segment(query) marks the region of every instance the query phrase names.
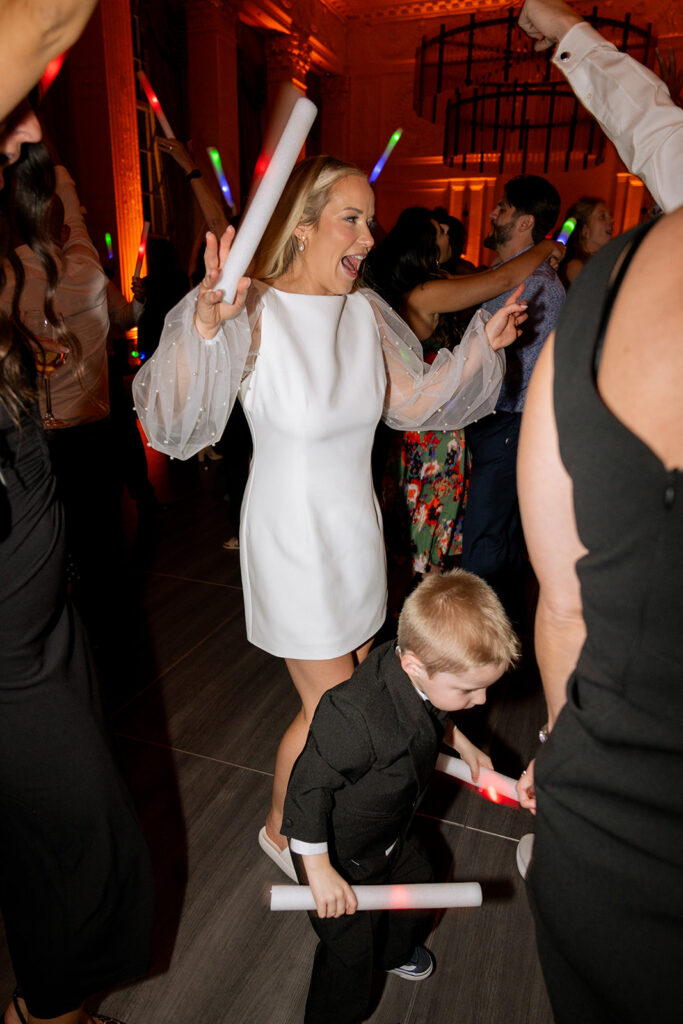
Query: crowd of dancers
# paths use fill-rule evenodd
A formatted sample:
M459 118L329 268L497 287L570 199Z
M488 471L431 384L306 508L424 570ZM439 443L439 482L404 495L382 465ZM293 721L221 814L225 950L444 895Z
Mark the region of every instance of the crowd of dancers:
M410 208L375 248L373 191L359 168L329 156L298 163L234 298L215 290L235 233L213 206L200 280L166 319L157 350L133 383L137 413L153 446L184 459L214 446L239 399L255 445L241 510L239 546L248 640L285 663L302 704L278 749L271 805L257 842L288 877L312 885L319 941L306 1011L306 1024L354 1024L365 1016L372 963L415 981L430 975L433 963L409 929L357 912L349 881L428 879L428 868L413 856L407 829L444 736L475 771L489 759L446 725L443 713L482 702L489 684L516 661L526 550L539 583L535 652L549 709L539 753L519 781L520 801L536 813L536 838L527 876L541 962L557 1024L674 1020L683 923L683 803L675 784L683 758L681 638L683 416L679 399L681 263L674 258L683 218L683 114L659 78L610 45L562 0L526 0L519 24L542 48L558 44L553 59L664 213L610 242L612 219L603 200L584 198L571 209L577 225L559 280L563 248L545 239L560 215L561 197L546 179L527 174L508 181L490 218L495 267L479 272L459 264L457 228L443 212ZM153 915L151 871L131 804L112 759L88 641L67 595L66 554L72 552L72 590L82 571L108 572L105 556L91 563L77 552L93 522L87 500L114 508L109 474L84 492L73 471L74 454L88 449L115 462L105 346L95 344L113 315L124 329L154 297L139 290L133 304L112 296L82 221L72 182L46 146L27 94L49 60L79 36L93 0L63 0L47 33L37 4L0 13L8 54L0 111L2 265L0 311L0 605L0 799L3 808L0 903L18 986L4 1024L85 1024L112 1019L82 1009L88 996L143 973L148 967ZM388 613L385 543L373 476L373 446L380 419L393 431L382 487L390 546L421 581L400 615L399 639L370 651ZM54 402L55 369L68 360L67 390ZM84 601L95 642L104 617ZM138 477L142 505L156 499ZM174 160L188 159L182 147L167 146Z

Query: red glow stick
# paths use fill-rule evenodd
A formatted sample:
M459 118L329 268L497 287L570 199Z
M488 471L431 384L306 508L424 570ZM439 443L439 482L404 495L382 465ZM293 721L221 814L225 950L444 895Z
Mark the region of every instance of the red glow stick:
M40 97L44 97L47 92L60 72L68 51L64 52L49 62L44 71L39 82Z
M470 769L463 759L440 754L437 760L436 769L477 788L493 802L500 802L500 798L504 797L519 803L516 786L516 780L486 768L480 766L478 781L473 783Z
M143 262L145 255L147 242L150 226L150 221L144 221L139 245L138 250L138 255L134 273L134 277L139 278L141 271Z
M148 101L166 138L176 138L174 134L160 104L160 102L149 81L144 71L138 70L137 76L144 91Z

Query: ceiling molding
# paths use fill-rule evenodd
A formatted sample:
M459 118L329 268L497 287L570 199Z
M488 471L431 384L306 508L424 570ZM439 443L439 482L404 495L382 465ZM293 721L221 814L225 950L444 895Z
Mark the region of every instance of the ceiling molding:
M321 3L346 22L362 21L366 22L387 21L422 20L432 18L439 18L470 14L479 11L495 10L509 7L509 0L452 0L368 0L320 0Z

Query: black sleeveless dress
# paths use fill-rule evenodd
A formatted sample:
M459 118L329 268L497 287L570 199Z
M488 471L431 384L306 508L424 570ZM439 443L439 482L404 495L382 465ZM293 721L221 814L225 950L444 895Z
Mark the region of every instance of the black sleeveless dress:
M558 324L555 348L554 405L562 460L573 482L575 512L579 535L588 552L577 564L588 636L568 688L568 701L536 763L537 835L529 881L541 959L557 1024L667 1023L683 1019L679 986L683 971L683 473L666 469L655 454L611 413L598 394L596 378L606 319L631 257L650 225L629 231L599 252L573 285Z
M38 410L17 429L0 401L0 905L15 973L32 1014L46 1019L76 1008L84 997L145 972L148 964L152 917L152 886L147 853L126 791L113 762L104 737L96 687L82 630L66 599L62 516Z

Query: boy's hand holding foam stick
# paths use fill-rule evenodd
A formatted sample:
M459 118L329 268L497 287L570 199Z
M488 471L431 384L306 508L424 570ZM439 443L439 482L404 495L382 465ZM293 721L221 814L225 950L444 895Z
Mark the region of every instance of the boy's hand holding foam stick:
M443 773L459 779L468 784L477 786L483 794L494 802L498 802L501 796L519 803L519 798L517 792L517 780L508 777L480 765L476 780L468 764L464 759L451 757L441 753L437 760L436 769Z
M456 750L470 771L471 779L474 784L478 782L480 766L493 772L493 765L490 757L472 743L454 724L450 723L444 738L444 743Z
M317 913L320 918L338 917L355 913L358 903L352 888L332 866L327 853L306 855L303 858L307 877Z

